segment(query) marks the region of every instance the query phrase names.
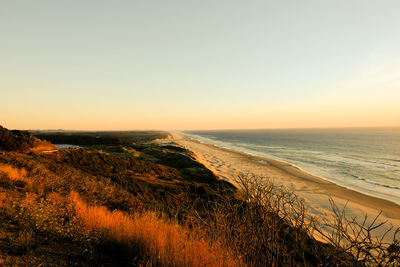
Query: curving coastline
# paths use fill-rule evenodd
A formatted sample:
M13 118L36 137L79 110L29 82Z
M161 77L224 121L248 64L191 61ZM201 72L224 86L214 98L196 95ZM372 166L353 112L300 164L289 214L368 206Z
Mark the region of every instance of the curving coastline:
M241 172L248 172L268 178L276 184L288 187L295 191L300 197L304 198L312 213L317 216L323 219L329 219L332 215L329 199L332 198L339 207L346 205L346 212L349 216L363 218L366 214L370 220L376 217L382 210L381 221L386 220L391 224L395 226L400 226L400 206L393 202L383 199L368 195L349 189L308 173L300 169L285 162L259 156L250 155L242 152L220 147L210 144L202 143L196 140L186 137L179 133L172 132L173 141L181 145L195 153L199 161L214 172L219 176L230 181Z

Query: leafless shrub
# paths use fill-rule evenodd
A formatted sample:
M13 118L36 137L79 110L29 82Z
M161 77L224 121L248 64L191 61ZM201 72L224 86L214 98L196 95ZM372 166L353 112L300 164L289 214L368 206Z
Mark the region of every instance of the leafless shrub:
M339 251L350 256L349 258L352 263L356 265L369 266L400 266L400 248L399 243L400 227L394 230L392 226L387 225L387 221L380 221L381 212L369 222L367 214L361 220L355 217L350 218L346 213L346 204L341 210L331 198L330 202L334 215L334 219L330 222L325 222L322 226L327 230L323 231L320 227L315 229L322 235L327 242L333 246ZM393 241L389 242L385 241L385 237L389 234L393 234ZM381 234L377 232L382 230L383 226L389 226Z
M236 184L242 188L241 199L221 194L211 206L211 211L205 216L197 216L199 223L207 228L210 235L214 235L216 239L223 239L226 245L234 249L238 257L243 257L248 264L257 266L267 264L271 266L294 265L301 263L303 265L318 264L318 260L314 255L314 240L310 237L315 224L314 220L307 210L303 201L293 192L283 187L276 186L266 179L249 174L242 174L237 177Z
M193 211L193 215L197 221L198 227L206 228L208 235L221 240L235 251L237 256L243 258L248 265L261 266L309 266L399 266L400 247L398 237L400 233L399 229L395 231L393 243L383 243L384 235L378 239L373 237L372 232L382 227L386 222L379 222L378 217L368 223L367 217L360 223L354 218L348 219L344 211L342 211L331 201L334 217L333 222L321 224L311 215L303 200L298 197L294 192L284 187L276 185L265 178L249 174L240 174L237 178L236 183L242 190L241 200L231 196L222 194L209 207L210 213L201 215ZM324 237L325 242L317 241L313 236L318 233ZM386 235L393 229L389 229L385 234Z

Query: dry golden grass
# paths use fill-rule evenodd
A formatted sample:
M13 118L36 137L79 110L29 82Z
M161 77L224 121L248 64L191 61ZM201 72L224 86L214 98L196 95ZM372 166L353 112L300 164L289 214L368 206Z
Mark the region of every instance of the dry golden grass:
M239 260L234 258L230 252L215 243L211 244L204 239L176 223L160 219L154 212L147 212L143 214L138 214L131 217L120 211L109 211L105 207L93 206L88 206L75 191L70 193L69 198L75 208L77 215L90 230L98 230L102 231L107 239L121 244L129 248L145 254L151 262L171 266L243 266L244 264Z
M25 169L21 169L15 168L10 165L6 164L1 164L0 162L0 172L2 172L6 174L10 180L13 180L26 179L27 173Z
M29 151L36 152L40 151L44 151L57 150L57 147L49 143L47 143L43 142L45 143L40 144L29 149Z
M27 184L32 184L32 182L27 176L27 172L23 167L22 169L14 168L13 166L6 164L1 164L0 162L0 173L1 173L5 174L8 179L12 182L17 185L20 184L24 185Z

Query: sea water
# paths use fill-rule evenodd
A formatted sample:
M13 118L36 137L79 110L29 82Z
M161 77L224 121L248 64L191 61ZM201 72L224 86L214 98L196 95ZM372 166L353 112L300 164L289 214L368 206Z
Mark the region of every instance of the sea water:
M208 143L254 155L281 160L291 164L311 174L325 179L350 189L381 198L400 204L400 128L345 128L341 129L296 129L274 130L234 130L212 131L184 131L184 135L204 143Z

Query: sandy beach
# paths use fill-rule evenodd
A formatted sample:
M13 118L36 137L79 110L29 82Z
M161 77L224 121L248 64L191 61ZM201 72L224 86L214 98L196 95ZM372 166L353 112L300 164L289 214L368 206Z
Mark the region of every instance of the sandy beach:
M360 193L335 184L331 182L307 173L287 163L262 157L254 156L241 152L223 148L210 144L205 144L186 137L178 133L172 133L173 141L195 153L198 160L220 177L232 182L234 177L241 173L250 173L268 178L276 184L285 186L295 191L300 197L304 199L313 214L322 219L330 219L332 215L329 198L332 198L337 206L342 207L347 204L346 213L350 218L356 217L362 219L367 214L369 221L377 216L381 210L383 214L379 217L381 221L387 220L389 224L380 230L383 231L391 224L396 227L400 227L400 206L392 202Z

